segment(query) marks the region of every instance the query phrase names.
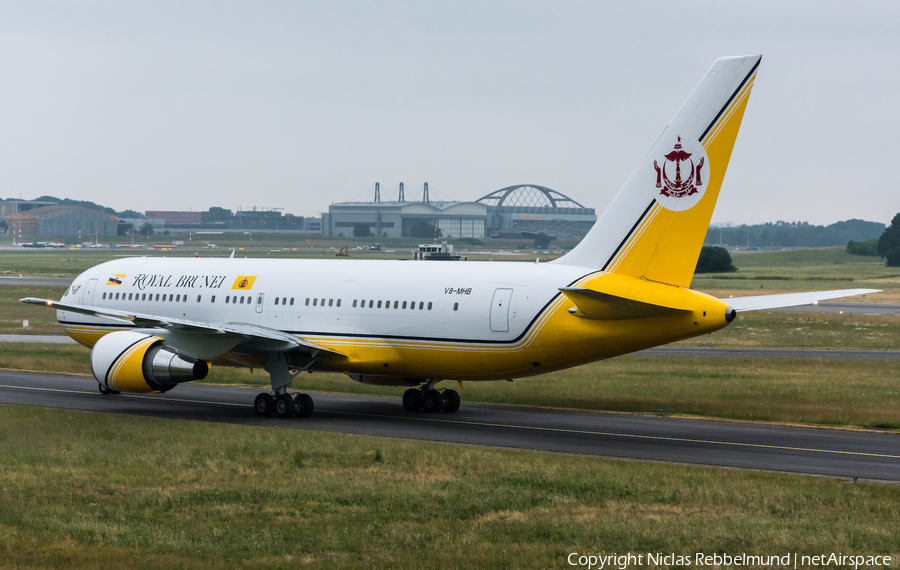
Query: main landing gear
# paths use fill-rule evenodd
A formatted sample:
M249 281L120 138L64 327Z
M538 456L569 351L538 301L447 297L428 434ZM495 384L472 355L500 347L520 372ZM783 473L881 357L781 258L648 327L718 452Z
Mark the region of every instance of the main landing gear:
M287 418L294 417L307 418L311 416L314 410L314 406L312 398L306 394L298 394L290 395L285 391L281 393L274 395L268 392L259 394L256 398L254 404L254 408L257 415L264 417L274 415L280 418Z
M103 385L98 383L99 391L101 394L106 395L114 395L119 394L122 392L115 390L113 390Z
M441 391L435 389L432 382L428 382L422 388L418 389L413 388L406 391L402 399L404 408L410 412L414 412L420 409L430 413L436 413L442 410L449 413L455 412L459 409L461 401L458 393L451 389L445 389Z
M254 407L256 415L263 417L275 415L280 418L288 418L293 417L308 418L313 414L314 406L312 398L306 394L288 394L287 389L297 372L288 367L285 355L281 353L273 353L269 357L264 369L270 374L273 391L261 393L255 398Z

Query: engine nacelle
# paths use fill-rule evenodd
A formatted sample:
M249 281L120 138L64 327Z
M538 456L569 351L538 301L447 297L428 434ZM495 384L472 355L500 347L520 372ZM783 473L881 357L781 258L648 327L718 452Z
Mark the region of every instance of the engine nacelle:
M180 355L170 347L164 345L161 337L126 331L121 331L105 335L94 344L91 354L91 365L93 374L100 384L112 390L130 392L163 392L169 390L179 383L206 378L209 370L207 362Z

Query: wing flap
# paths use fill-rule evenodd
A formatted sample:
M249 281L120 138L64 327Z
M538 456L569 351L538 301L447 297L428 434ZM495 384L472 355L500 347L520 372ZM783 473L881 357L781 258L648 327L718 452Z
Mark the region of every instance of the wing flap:
M734 309L739 312L743 311L762 310L813 304L819 301L880 292L880 290L866 289L849 289L841 290L796 293L756 296L719 299L727 303Z
M601 320L622 320L669 315L686 311L679 309L636 300L597 291L586 289L565 287L559 289L577 306L576 316Z

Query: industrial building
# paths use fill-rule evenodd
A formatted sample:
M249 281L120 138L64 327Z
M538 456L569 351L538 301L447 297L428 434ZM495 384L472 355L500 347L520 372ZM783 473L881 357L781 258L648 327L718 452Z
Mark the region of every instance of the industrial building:
M48 205L34 208L18 213L7 216L7 221L10 233L16 236L28 237L39 236L64 237L81 235L84 240L92 236L115 236L117 232L118 217L114 215L107 214L101 211L80 206L64 205Z
M366 224L373 235L383 237L416 237L416 226L423 223L438 229L444 238L523 237L543 233L561 239L581 239L596 221L595 211L554 190L538 185L515 185L495 191L473 202L449 201L430 201L427 182L425 183L422 201L405 201L403 183L400 183L398 201L381 201L380 184L376 183L375 193L373 202L347 202L331 204L328 214L323 214L323 233L332 236L352 236L357 224Z

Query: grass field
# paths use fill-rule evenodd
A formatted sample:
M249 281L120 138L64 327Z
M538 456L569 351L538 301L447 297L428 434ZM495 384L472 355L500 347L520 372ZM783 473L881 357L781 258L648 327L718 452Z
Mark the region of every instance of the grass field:
M633 462L313 432L7 406L0 408L0 568L291 568L310 565L321 568L563 568L569 553L673 552L681 553L815 554L834 552L899 556L900 485L852 484L832 479Z
M885 292L849 299L873 302L900 302L900 268L886 267L883 258L848 255L844 247L825 248L782 251L732 253L733 262L738 269L736 273L695 275L691 288L704 291L719 297L770 294L806 291L859 288L881 289Z

